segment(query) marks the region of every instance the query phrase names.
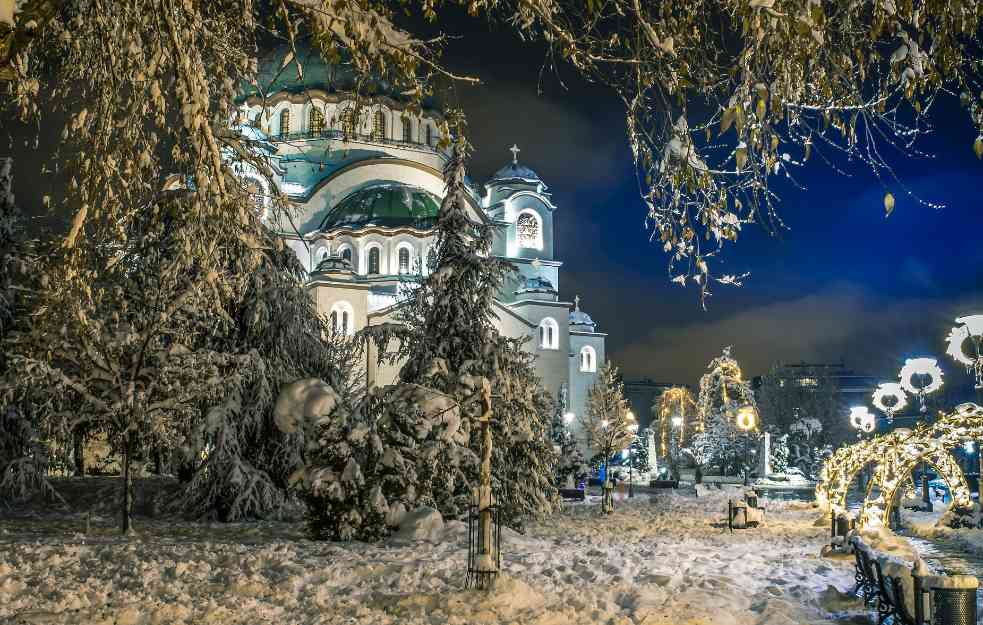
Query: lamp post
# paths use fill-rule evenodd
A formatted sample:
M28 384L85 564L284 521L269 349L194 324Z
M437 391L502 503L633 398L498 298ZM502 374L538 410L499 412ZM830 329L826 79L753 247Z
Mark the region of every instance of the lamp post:
M744 486L749 486L749 477L750 473L749 460L749 443L750 431L755 427L756 421L755 409L750 405L745 405L740 408L737 413L737 424L740 429L744 431L745 435L744 483Z
M983 344L983 314L975 314L958 318L954 320L959 325L952 328L947 338L948 344L947 354L956 361L966 367L967 372L974 372L977 404L983 405ZM983 479L983 453L981 453L977 469L978 493L983 492L978 485ZM972 345L972 353L967 353L963 346L968 338Z

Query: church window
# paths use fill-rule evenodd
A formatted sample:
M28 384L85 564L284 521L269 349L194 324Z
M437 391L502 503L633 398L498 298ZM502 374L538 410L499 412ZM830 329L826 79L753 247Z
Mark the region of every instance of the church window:
M286 136L290 134L290 108L284 108L281 112L279 118L279 130L280 136Z
M386 123L385 114L382 110L378 110L373 116L372 140L377 141L383 141L386 137Z
M580 366L580 372L596 372L596 353L593 347L589 346L584 346L580 352L581 361Z
M355 136L356 132L356 117L354 108L348 107L343 110L341 114L341 119L342 131L346 138Z
M354 312L352 306L346 301L340 301L333 304L330 314L330 319L332 331L335 335L349 336L354 334Z
M541 321L539 326L540 338L539 344L542 349L559 349L559 328L556 321L550 317L546 317Z
M434 147L434 140L433 127L427 123L426 128L426 144L431 147Z
M323 132L325 123L324 115L323 111L316 106L314 106L310 109L309 120L309 134L319 135Z
M523 248L542 249L542 230L540 220L537 214L531 211L527 211L519 214L516 220L516 233L518 246Z
M351 265L352 259L352 251L351 247L344 247L340 253L340 257L345 260Z
M412 142L412 124L411 120L407 117L403 117L402 122L402 141L407 142Z
M408 274L410 269L410 249L403 247L398 250L398 256L399 274Z
M319 264L328 258L329 251L327 247L323 247L318 250L316 254L314 268L315 266L315 270Z
M380 273L380 247L372 247L368 253L368 269L367 273L370 275L376 275Z

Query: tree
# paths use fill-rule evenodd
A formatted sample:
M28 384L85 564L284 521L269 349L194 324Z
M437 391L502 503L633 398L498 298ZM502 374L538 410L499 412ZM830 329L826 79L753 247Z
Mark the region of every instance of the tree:
M630 445L629 461L635 474L644 474L651 470L650 460L648 451L649 447L648 442L652 432L648 427L646 429L633 436Z
M755 398L748 382L744 380L738 363L731 355L731 347L723 349L722 355L715 358L707 365L708 372L700 378L697 406L703 425L702 431L695 435L687 451L695 460L700 470L715 464L723 474L736 471L742 461L743 437L735 421L737 410L746 405L757 411Z
M625 105L628 135L651 228L664 247L676 282L697 284L704 302L712 283L740 284L744 276L714 274L710 264L748 223L758 223L771 233L784 228L777 207L782 191L772 181L793 177L814 155L837 171L859 163L872 171L886 188L909 195L880 149L887 143L908 156L919 155L917 140L929 131L933 103L956 96L979 133L972 146L983 156L983 108L980 104L979 28L983 3L818 2L689 0L647 4L634 0L576 3L461 0L471 14L501 20L521 36L546 41L550 57L564 60L589 80L608 86ZM372 73L411 98L411 108L419 106L437 78L474 83L478 78L454 75L439 63L443 37L416 36L395 23L404 6L395 0L324 2L285 0L175 4L162 18L151 0L117 0L112 11L102 11L89 0L71 0L53 9L48 1L32 0L23 4L14 30L1 36L0 73L12 79L14 100L24 114L39 114L39 94L54 97L73 111L66 133L84 147L69 168L80 173L70 206L76 216L64 244L72 248L91 218L128 216L143 190L116 183L141 178L155 157L153 145L169 151L203 183L191 213L194 219L219 213L230 193L219 154L223 149L244 154L248 142L225 131L227 119L234 117L236 88L254 81L253 47L260 34L286 41L293 52L280 71L303 72L294 43L303 30L319 43L326 58L348 58L368 89ZM451 2L427 4L425 16L442 26ZM208 265L207 244L188 237L189 253ZM894 194L887 192L884 203L888 216L895 206ZM117 124L120 118L132 119L138 110L143 123ZM269 167L258 158L253 164L268 176ZM105 189L118 189L109 197L100 197Z
M608 513L613 512L613 504L608 463L613 455L630 444L637 430L637 424L630 412L623 394L623 387L616 367L608 360L599 372L597 380L588 392L584 415L580 418L585 437L585 444L603 460L605 471L604 498L601 512Z

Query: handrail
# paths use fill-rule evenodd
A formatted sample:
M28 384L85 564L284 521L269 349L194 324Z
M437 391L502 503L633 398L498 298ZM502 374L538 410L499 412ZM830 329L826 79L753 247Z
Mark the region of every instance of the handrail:
M324 138L325 139L348 139L368 143L375 143L431 151L438 154L443 154L434 146L429 145L424 142L399 140L369 134L355 133L346 133L342 130L331 128L327 128L319 132L302 131L285 134L272 134L267 137L272 142L282 143L292 141Z

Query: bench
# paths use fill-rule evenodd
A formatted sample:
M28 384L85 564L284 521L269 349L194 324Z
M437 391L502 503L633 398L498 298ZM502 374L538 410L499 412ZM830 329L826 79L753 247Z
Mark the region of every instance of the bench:
M678 489L679 480L661 480L653 479L649 481L649 487L656 489Z
M876 602L879 625L883 625L889 620L894 625L926 625L931 622L942 622L954 625L976 625L976 598L977 578L963 575L943 576L928 575L922 563L920 570L914 571L904 562L893 557L875 552L856 535L849 540L856 557L856 591L868 605Z
M561 498L568 501L586 501L586 489L559 489L559 493Z

